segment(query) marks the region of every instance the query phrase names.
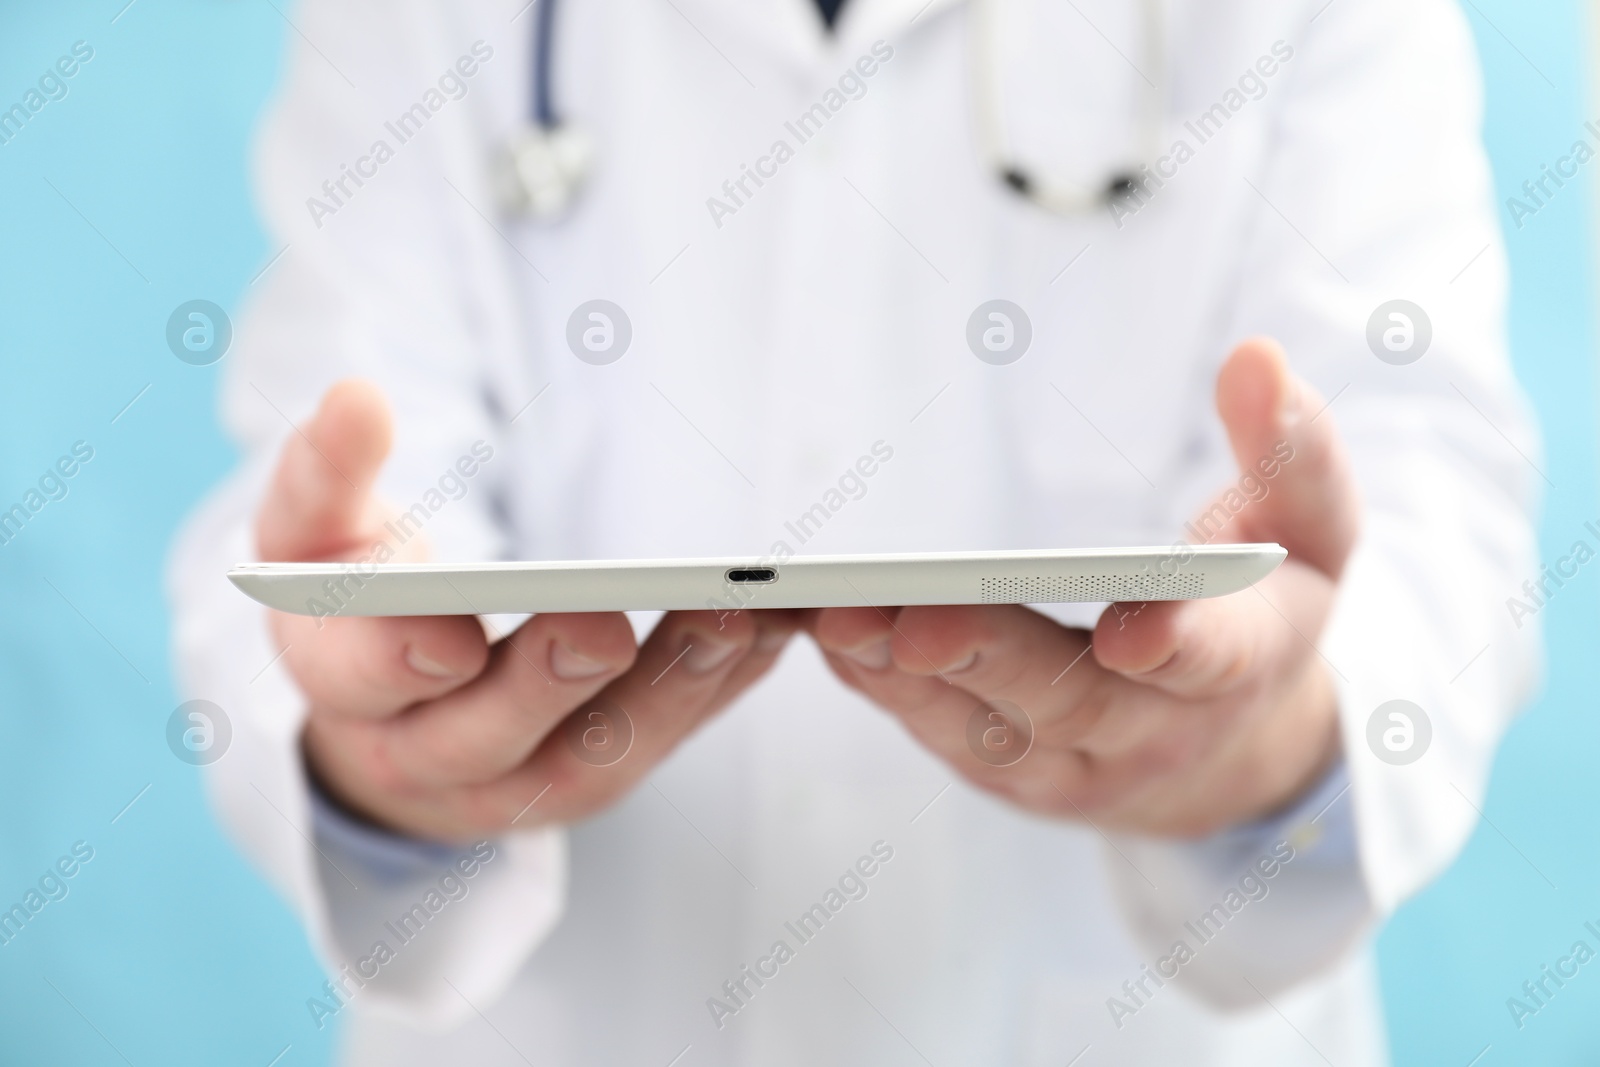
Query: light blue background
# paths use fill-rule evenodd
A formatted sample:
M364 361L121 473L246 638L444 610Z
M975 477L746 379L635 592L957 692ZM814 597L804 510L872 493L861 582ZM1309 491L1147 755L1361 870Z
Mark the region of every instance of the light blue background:
M1499 754L1484 815L1488 817L1451 871L1392 920L1380 941L1385 999L1396 1063L1463 1066L1489 1046L1479 1065L1600 1063L1600 959L1591 963L1519 1032L1505 1002L1582 937L1599 950L1600 940L1582 930L1586 920L1600 927L1600 777L1594 772L1600 749L1600 637L1595 576L1584 572L1539 615L1546 627L1549 663L1545 693L1513 729ZM1570 184L1519 231L1501 206L1513 271L1511 334L1515 363L1542 419L1547 453L1541 466L1556 486L1548 489L1540 545L1547 561L1565 554L1584 533L1583 522L1600 519L1600 495L1596 487L1595 289L1591 184L1599 162L1590 162L1581 183ZM1464 4L1475 28L1488 84L1487 135L1502 201L1567 151L1580 135L1596 146L1597 138L1583 130L1588 111L1588 30L1577 2L1472 0ZM1470 669L1456 684L1471 684Z
M314 1064L329 1060L333 1030L316 1031L303 1005L322 980L296 923L221 837L201 794L199 774L167 752L163 727L174 706L159 569L179 518L232 461L211 416L216 370L180 364L164 346L165 319L177 304L200 296L234 308L270 251L252 216L244 179L246 136L274 80L288 27L272 3L139 0L112 23L125 0L89 5L6 2L0 9L0 104L9 105L75 40L88 40L96 56L0 155L0 494L8 505L78 439L92 444L96 456L0 555L0 896L9 905L78 839L91 843L96 856L9 946L0 947L0 1063L102 1064ZM1503 747L1482 825L1458 865L1396 918L1381 938L1383 981L1397 1063L1454 1065L1511 1063L1576 1064L1600 1060L1600 961L1591 964L1518 1033L1504 1002L1600 918L1600 806L1596 580L1587 573L1547 608L1551 667L1546 694ZM1518 366L1544 420L1551 480L1542 540L1548 557L1559 555L1600 512L1596 481L1592 229L1588 187L1574 184L1519 232L1506 219L1514 270L1513 337ZM1575 1L1469 3L1489 79L1488 134L1501 187L1513 190L1579 137L1585 113L1585 31Z

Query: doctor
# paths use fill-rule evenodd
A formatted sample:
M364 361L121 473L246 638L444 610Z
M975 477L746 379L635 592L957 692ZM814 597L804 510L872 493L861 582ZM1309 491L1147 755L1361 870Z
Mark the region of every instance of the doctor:
M245 457L180 540L171 577L185 690L224 709L234 738L210 779L224 821L301 914L330 978L293 996L307 1028L344 1027L346 1063L1380 1063L1386 1060L1367 932L1445 867L1472 829L1496 740L1532 684L1535 629L1508 624L1502 600L1536 569L1530 519L1537 447L1503 350L1504 268L1478 131L1478 88L1469 35L1454 4L885 0L648 1L306 0L285 86L258 145L259 195L279 258L257 283L224 383L224 416ZM269 616L225 583L240 559L560 559L1020 548L1279 540L1290 560L1255 591L1198 603L742 612L387 620ZM1018 759L973 740L974 723L1028 738Z

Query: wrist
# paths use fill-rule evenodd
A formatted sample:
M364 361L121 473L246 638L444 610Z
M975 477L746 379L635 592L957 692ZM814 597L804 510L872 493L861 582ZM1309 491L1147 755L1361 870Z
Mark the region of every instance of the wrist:
M362 790L349 788L344 783L352 775L345 759L334 748L337 743L324 735L314 714L307 719L300 740L301 760L310 793L325 812L334 813L342 824L360 828L368 833L406 840L422 840L426 837L381 814L382 805L360 797Z
M1342 745L1339 727L1339 702L1337 690L1326 666L1320 659L1313 659L1306 670L1302 681L1279 706L1268 709L1267 714L1284 724L1268 744L1267 758L1279 766L1283 772L1270 778L1273 783L1254 818L1271 819L1293 807L1307 794L1323 782L1342 756Z

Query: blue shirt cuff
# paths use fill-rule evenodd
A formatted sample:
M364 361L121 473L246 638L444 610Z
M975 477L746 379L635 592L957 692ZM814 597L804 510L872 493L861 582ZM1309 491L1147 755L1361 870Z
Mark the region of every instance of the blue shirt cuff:
M448 865L456 856L458 849L448 844L415 838L383 829L353 815L325 793L313 779L308 779L314 836L327 847L360 866L372 880L385 885L400 884L420 876L427 876Z
M1348 765L1342 755L1318 783L1287 808L1270 816L1231 828L1217 836L1225 851L1257 852L1285 840L1295 847L1297 858L1295 863L1323 867L1349 867L1359 862Z

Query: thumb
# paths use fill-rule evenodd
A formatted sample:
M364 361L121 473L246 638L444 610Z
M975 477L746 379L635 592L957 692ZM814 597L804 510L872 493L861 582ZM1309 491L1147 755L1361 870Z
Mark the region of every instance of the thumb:
M1294 557L1337 579L1354 543L1359 525L1359 499L1343 444L1318 392L1292 373L1282 347L1274 339L1254 338L1241 343L1224 363L1217 380L1216 404L1242 473L1239 485L1248 501L1233 519L1234 533L1249 541L1277 541Z
M348 379L330 386L313 418L289 437L257 520L257 540L261 558L266 561L320 560L335 557L361 545L375 514L370 490L391 447L392 425L388 406L378 386L364 380Z

